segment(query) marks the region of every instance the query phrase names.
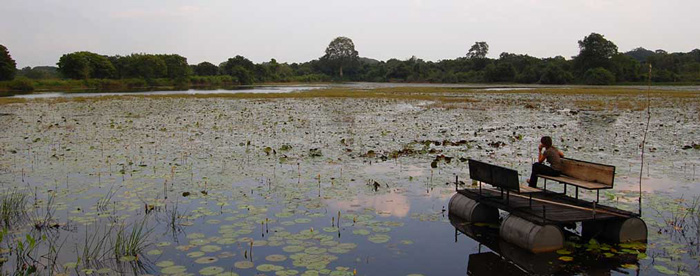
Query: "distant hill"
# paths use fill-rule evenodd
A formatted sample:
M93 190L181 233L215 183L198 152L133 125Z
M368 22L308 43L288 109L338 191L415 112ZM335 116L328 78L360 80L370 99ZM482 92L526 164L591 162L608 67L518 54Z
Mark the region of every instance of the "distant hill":
M364 57L360 57L359 59L361 63L366 64L372 65L379 64L380 62L380 61L375 59Z
M641 63L646 62L647 58L650 56L655 54L655 52L650 50L648 50L642 47L639 47L625 53L624 54L633 58L636 60Z

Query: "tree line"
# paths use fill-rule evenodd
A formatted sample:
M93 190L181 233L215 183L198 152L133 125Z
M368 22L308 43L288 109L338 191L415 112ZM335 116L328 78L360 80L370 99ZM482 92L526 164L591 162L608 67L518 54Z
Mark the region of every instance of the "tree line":
M426 61L414 56L406 60L394 59L383 61L360 57L352 40L346 37L338 37L329 43L324 55L317 59L301 63L278 63L275 59L257 64L240 55L228 59L217 65L209 62L189 65L185 57L175 54L133 54L125 56L110 56L84 51L65 54L58 59L57 66L26 67L17 71L16 64L5 47L0 44L0 80L12 80L16 76L32 79L63 78L77 80L103 79L108 80L141 80L147 84L153 84L163 80L180 85L244 85L268 82L307 82L330 81L469 83L577 84L605 85L619 83L632 83L646 81L648 65L652 66L652 81L668 83L700 83L700 50L696 49L686 53L669 53L663 50L652 51L640 47L627 52L619 52L617 46L600 34L592 33L578 42L579 54L569 59L559 56L548 58L537 58L525 54L501 53L497 59L488 58L489 45L485 42L476 42L468 50L465 56L437 61Z

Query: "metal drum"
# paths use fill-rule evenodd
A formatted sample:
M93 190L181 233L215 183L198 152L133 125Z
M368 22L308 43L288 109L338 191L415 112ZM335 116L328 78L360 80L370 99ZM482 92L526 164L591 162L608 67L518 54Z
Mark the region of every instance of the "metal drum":
M498 209L481 204L461 194L457 193L450 199L448 207L449 214L454 215L471 222L497 222L499 217Z
M552 225L546 225L542 226L513 215L509 215L502 223L500 229L500 235L502 239L534 253L549 252L557 250L562 248L564 244L564 236L562 231L559 227Z

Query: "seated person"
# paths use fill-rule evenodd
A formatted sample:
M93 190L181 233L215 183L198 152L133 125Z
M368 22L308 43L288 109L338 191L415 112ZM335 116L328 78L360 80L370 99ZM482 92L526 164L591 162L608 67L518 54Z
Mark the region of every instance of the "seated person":
M551 176L558 176L561 174L562 164L561 158L565 157L562 152L552 145L552 140L550 136L545 136L541 138L541 142L538 148L538 162L534 163L532 167L532 173L530 179L527 180L528 185L534 188L537 184L537 175L539 174ZM545 160L551 165L549 166L542 164Z

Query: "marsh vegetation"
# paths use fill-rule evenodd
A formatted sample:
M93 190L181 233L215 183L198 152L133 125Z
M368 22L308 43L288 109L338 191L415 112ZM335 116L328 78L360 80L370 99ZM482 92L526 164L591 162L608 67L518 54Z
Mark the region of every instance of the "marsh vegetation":
M456 238L444 207L453 193L455 175L468 180L466 158L475 158L514 168L527 175L537 149L537 139L546 132L569 157L616 165L615 189L605 193L601 203L636 212L641 134L646 120L644 91L619 88L586 89L582 88L491 91L469 88L441 87L393 87L368 89L335 87L290 93L116 96L39 99L3 98L0 102L0 194L2 234L0 257L2 273L70 275L96 274L245 275L350 275L380 274L405 275L464 274L468 255L480 249L476 240ZM695 91L657 91L651 91L652 112L643 177L643 217L651 229L647 244L612 244L570 236L566 248L548 257L548 264L567 274L602 270L612 273L639 273L692 274L698 267L700 240L698 204L700 95ZM594 198L596 194L582 192L583 197ZM488 229L494 225L472 225Z

